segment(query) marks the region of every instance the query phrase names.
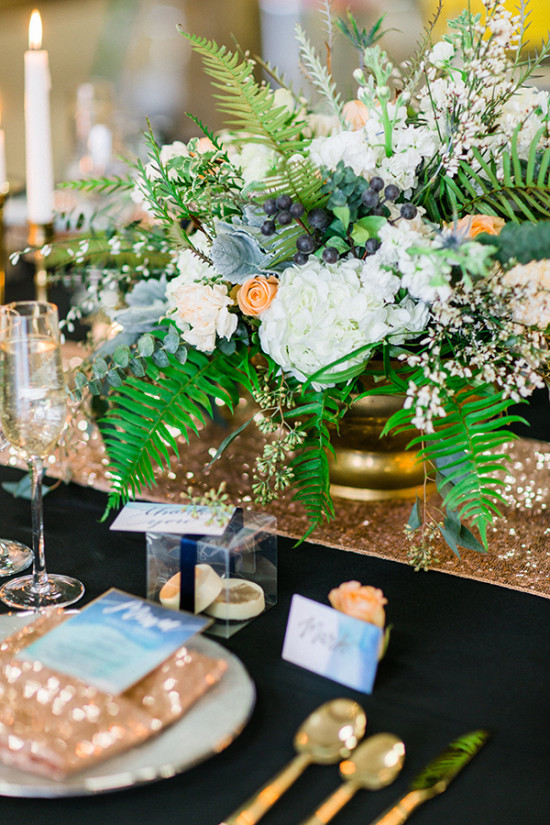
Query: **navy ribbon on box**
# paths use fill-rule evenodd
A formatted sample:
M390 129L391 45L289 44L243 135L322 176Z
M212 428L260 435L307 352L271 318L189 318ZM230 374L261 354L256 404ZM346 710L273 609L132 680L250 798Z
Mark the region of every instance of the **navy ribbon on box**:
M198 536L186 534L181 536L180 547L180 609L193 613L195 608L195 567L197 563L197 557L198 543L213 538L209 536L202 535ZM242 508L236 508L231 520L227 526L222 538L229 533L235 534L244 527L244 516ZM235 559L230 559L230 572L234 572Z

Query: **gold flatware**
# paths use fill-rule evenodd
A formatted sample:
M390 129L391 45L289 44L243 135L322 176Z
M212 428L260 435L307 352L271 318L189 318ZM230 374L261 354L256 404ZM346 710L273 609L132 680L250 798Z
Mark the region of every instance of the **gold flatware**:
M253 795L238 809L219 825L255 825L280 797L299 777L309 764L333 764L340 760L349 756L363 736L366 728L366 714L358 703L350 699L340 698L326 702L310 714L297 731L294 738L294 747L297 753L293 760Z
M489 738L489 733L485 730L476 730L458 738L449 745L446 750L427 765L410 784L408 792L384 813L369 825L402 825L416 808L424 802L445 791L450 783L458 774L473 758Z
M380 733L372 736L360 744L350 757L340 764L340 774L345 782L322 803L312 815L300 825L323 825L331 820L360 788L374 791L386 786L393 782L401 770L405 757L405 745L396 735L389 733Z

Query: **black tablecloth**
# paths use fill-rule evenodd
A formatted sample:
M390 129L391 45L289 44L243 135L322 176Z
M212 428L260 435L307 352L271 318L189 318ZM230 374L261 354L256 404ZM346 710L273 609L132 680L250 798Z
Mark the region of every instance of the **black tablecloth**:
M297 548L288 540L279 538L279 603L223 644L242 660L257 686L257 702L248 726L226 750L175 778L93 797L41 800L4 798L0 802L2 825L26 823L69 825L159 823L166 825L216 825L293 756L292 737L303 718L320 703L336 696L350 696L364 705L368 716L368 732L392 731L402 736L407 748L406 767L392 787L375 792L360 791L334 821L339 825L366 825L405 789L418 770L456 736L479 727L490 728L493 738L443 795L425 804L413 814L412 821L420 825L546 825L550 820L550 788L548 647L550 602L538 597L438 573L416 573L404 565L307 543ZM390 647L379 668L373 695L355 692L280 659L291 594L298 593L325 603L328 590L349 578L381 587L388 598L387 617L393 626ZM99 523L106 497L95 491L71 485L59 487L44 500L48 569L78 576L86 585L85 603L113 585L141 596L145 595L145 552L143 535L109 532L107 525ZM265 825L298 824L340 781L337 766L312 766L264 819ZM0 491L0 534L30 543L30 504ZM20 471L2 468L0 480L16 479Z

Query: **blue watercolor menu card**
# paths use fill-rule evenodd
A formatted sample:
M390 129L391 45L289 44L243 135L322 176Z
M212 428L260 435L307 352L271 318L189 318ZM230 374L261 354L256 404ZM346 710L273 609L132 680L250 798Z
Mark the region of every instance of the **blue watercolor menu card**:
M209 624L210 620L166 608L112 588L76 614L21 651L17 657L27 660L39 660L48 667L80 679L110 693L119 694L138 681L165 660L191 637Z

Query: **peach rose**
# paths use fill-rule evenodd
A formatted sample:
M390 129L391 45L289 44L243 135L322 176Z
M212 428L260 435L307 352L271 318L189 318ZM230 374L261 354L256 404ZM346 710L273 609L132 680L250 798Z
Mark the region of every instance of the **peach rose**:
M346 122L353 132L354 131L361 129L365 124L369 118L369 111L366 105L359 100L355 99L345 103L343 107L343 115Z
M478 235L482 233L486 233L492 235L498 235L506 223L503 219L498 217L480 214L466 216L457 222L456 227L457 231L466 231L469 237L473 239Z
M240 309L246 315L258 316L270 306L276 294L278 287L278 279L271 275L269 278L259 277L252 278L244 283L240 288L237 294L237 301Z
M329 601L334 608L353 617L366 621L377 626L383 630L385 626L385 615L384 606L387 602L382 590L369 586L363 586L357 581L348 581L329 592Z

